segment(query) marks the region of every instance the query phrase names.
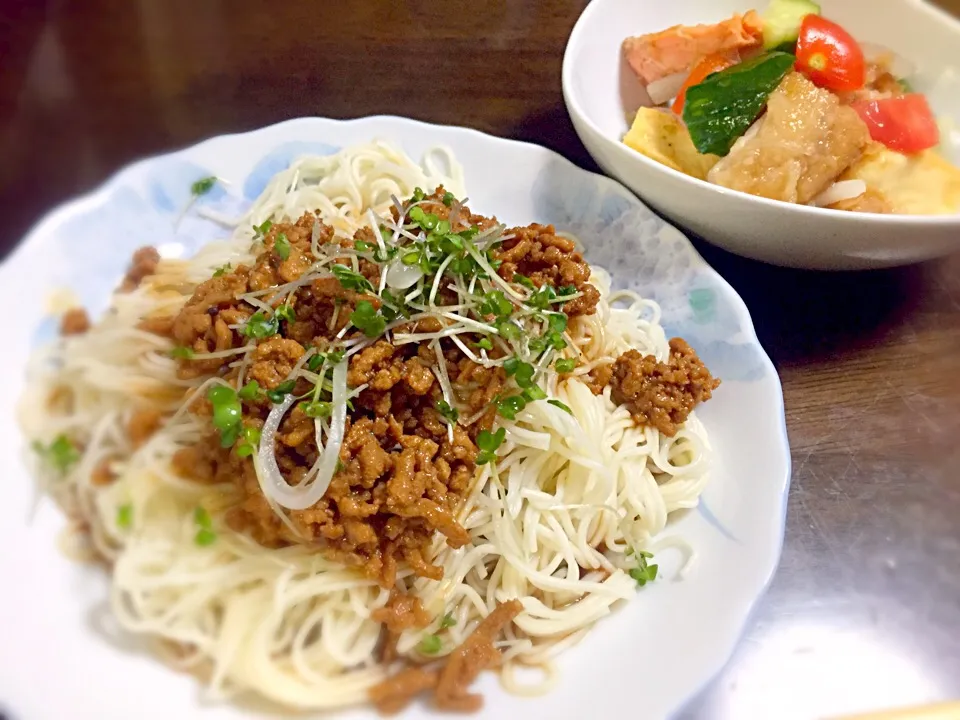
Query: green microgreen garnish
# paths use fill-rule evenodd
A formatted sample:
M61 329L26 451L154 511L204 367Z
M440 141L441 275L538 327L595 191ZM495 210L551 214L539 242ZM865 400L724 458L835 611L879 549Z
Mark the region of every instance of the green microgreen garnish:
M513 282L531 290L536 291L537 287L530 278L526 276L519 273L515 273L513 277Z
M217 181L217 176L210 176L196 181L191 186L191 193L195 198L206 194L213 188Z
M452 192L446 191L442 197L442 201L445 206L450 207L456 199Z
M572 409L560 400L554 399L548 399L548 403L572 415Z
M491 340L487 337L483 337L475 343L476 347L485 350L489 351L493 349L493 345Z
M213 277L219 277L223 275L227 272L232 270L232 266L231 263L227 263L219 267L213 272Z
M221 446L225 448L233 447L242 430L242 407L236 392L233 388L222 385L215 385L209 389L207 396L213 408L212 424L220 432Z
M641 550L635 553L637 560L637 567L633 568L629 570L629 575L637 582L638 586L644 586L647 582L651 582L656 579L658 571L658 564L648 564L647 560L653 557L652 553Z
M440 629L448 629L453 627L456 625L456 621L451 613L447 613L442 617L440 624Z
M453 407L446 401L441 399L437 401L435 407L439 414L451 423L456 423L459 417L459 413L457 409Z
M442 642L438 635L434 634L426 634L421 640L418 646L418 649L420 653L428 655L434 655L440 652L442 648Z
M266 395L274 404L282 403L285 397L294 390L296 383L296 379L288 379L277 385L274 389L266 391Z
M296 315L294 308L286 303L276 309L275 314L275 319L285 321L289 323L295 321Z
M306 417L315 418L325 418L331 416L333 407L331 402L321 401L314 401L300 404Z
M344 289L360 292L369 292L373 290L371 283L362 275L343 265L339 264L335 264L331 267L331 271L338 280Z
M118 507L116 517L116 524L119 529L126 530L132 527L133 519L133 506L129 503L127 503Z
M368 252L376 246L368 242L360 240L356 240L354 243L354 248L359 252Z
M570 358L563 358L558 360L553 364L558 373L570 373L577 367L577 360Z
M194 538L195 544L201 547L205 547L210 545L215 541L217 537L212 525L212 520L207 510L198 505L194 512L194 523L197 528Z
M252 401L256 399L260 393L260 388L259 383L255 380L251 380L242 387L237 393L238 397L242 400L248 401Z
M278 320L276 316L268 317L262 310L258 310L250 317L241 329L241 333L248 337L256 339L261 339L273 336L278 333Z
M506 432L504 428L499 428L496 432L492 433L487 430L481 430L478 434L476 440L477 446L480 451L477 456L476 464L481 465L489 463L495 460L496 456L496 452L505 439Z
M241 458L250 456L255 452L260 441L261 432L258 428L245 426L241 434L241 439L236 448L236 454Z
M356 305L356 309L351 313L350 318L351 323L364 333L368 337L372 338L377 337L383 333L386 325L386 321L384 317L376 311L372 303L365 300L361 300Z
M195 353L192 348L184 346L177 346L169 351L169 357L176 359L191 359L194 357Z
M259 225L254 225L253 228L257 239L261 238L266 235L273 225L272 221L268 219Z
M65 474L80 458L79 451L70 439L65 435L61 434L56 437L48 447L36 440L32 445L34 451L47 463L61 474Z
M284 261L288 259L291 251L291 246L288 239L284 233L279 233L276 238L274 244L274 251L280 259Z

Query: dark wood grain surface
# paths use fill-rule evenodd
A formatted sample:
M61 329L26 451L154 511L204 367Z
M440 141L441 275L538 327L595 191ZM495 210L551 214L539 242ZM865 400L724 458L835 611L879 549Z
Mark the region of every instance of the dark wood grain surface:
M699 250L742 294L783 380L794 467L783 559L779 572L727 668L684 712L686 718L806 718L960 696L960 256L909 268L857 274L827 274L784 270L753 263L698 243ZM585 0L322 1L173 0L79 1L3 0L0 5L0 192L3 212L0 246L5 254L43 211L72 195L90 189L128 161L227 132L241 131L301 115L344 117L389 113L466 126L551 147L586 168L596 169L575 135L563 105L559 83L562 48ZM960 0L944 4L960 12Z

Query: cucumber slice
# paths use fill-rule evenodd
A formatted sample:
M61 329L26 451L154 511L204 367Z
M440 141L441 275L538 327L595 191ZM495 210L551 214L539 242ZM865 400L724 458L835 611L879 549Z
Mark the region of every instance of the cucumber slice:
M792 43L797 40L800 27L805 16L820 13L820 6L810 0L772 0L763 16L764 25L763 29L764 49L776 48L786 43Z

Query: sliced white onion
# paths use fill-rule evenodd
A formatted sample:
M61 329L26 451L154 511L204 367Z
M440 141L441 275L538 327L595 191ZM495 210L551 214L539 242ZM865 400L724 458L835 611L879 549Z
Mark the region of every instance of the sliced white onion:
M917 70L915 64L886 47L877 43L869 42L860 42L860 46L866 60L885 66L895 78L911 78Z
M389 265L386 272L386 284L392 288L397 289L406 289L411 287L417 283L423 276L423 271L416 265L406 265L398 258Z
M344 436L347 410L347 378L348 360L343 360L334 367L332 378L332 402L333 410L326 444L318 461L316 478L311 482L291 487L282 476L277 461L275 451L276 434L283 417L296 400L294 395L288 394L283 401L272 409L262 429L258 453L254 464L260 489L266 497L282 507L295 510L301 510L313 506L327 491L335 471Z
M660 105L675 97L679 92L689 73L686 71L681 71L652 82L645 87L652 102L656 105Z
M825 207L839 202L856 198L866 192L866 184L863 180L853 179L834 183L814 198L809 204L818 207Z

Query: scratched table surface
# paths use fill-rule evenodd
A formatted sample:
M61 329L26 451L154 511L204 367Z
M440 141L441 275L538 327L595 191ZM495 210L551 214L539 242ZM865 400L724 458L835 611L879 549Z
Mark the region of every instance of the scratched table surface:
M744 297L783 382L794 467L783 557L777 576L726 669L681 715L692 718L809 718L960 697L960 255L914 267L859 274L824 274L780 269L746 261L699 243L699 250ZM459 125L546 145L588 169L596 169L574 133L561 100L560 75L562 48L585 0L489 0L316 2L304 0L264 3L241 0L84 0L4 0L0 5L0 194L3 217L0 246L5 254L42 212L72 195L90 189L132 159L193 143L214 134L242 131L301 115L349 117L388 113ZM960 0L943 0L952 11L960 12Z

